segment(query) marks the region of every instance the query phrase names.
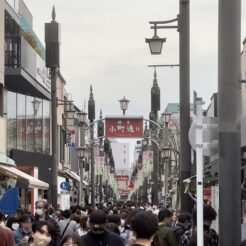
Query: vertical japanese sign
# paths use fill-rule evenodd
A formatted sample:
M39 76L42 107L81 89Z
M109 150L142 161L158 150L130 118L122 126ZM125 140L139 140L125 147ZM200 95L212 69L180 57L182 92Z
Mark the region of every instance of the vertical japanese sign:
M143 118L141 117L128 117L130 118L124 117L106 117L105 129L106 129L105 133L106 137L110 137L121 138L121 137L126 138L142 138L143 134Z

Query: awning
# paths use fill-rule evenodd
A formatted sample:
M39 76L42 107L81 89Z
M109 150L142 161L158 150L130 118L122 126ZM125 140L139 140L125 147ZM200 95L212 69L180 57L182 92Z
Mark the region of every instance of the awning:
M77 181L78 182L80 182L80 176L73 171L69 170L65 170L65 173L71 178ZM83 180L83 183L85 186L89 186L89 183L87 181Z
M71 178L77 181L78 182L80 182L80 176L78 175L74 172L70 170L64 170L67 175Z
M42 181L38 179L19 170L13 166L2 164L0 164L0 172L1 172L8 176L16 179L21 183L22 183L29 188L47 189L49 188L49 184Z

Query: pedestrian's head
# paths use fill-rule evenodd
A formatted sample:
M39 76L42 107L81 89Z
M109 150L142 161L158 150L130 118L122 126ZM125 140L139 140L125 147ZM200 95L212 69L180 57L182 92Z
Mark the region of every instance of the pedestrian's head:
M65 210L64 210L62 214L65 219L71 218L70 217L72 213L71 210L67 209Z
M87 224L89 217L89 216L82 216L80 220L80 227L85 230L89 228L87 228Z
M163 223L169 226L172 224L172 213L169 209L163 208L165 209L161 209L158 214L158 218L159 222Z
M53 224L51 222L47 221L39 221L37 224L33 225L32 230L33 228L33 239L34 245L46 246L51 242L54 237L55 233L55 228Z
M93 232L97 233L97 232L99 233L104 231L104 226L106 222L106 216L105 212L104 212L101 210L94 210L91 214L89 218L89 226L92 231Z
M203 215L204 225L206 225L210 227L212 223L212 221L216 219L217 215L216 211L209 205L207 205L207 204L203 206ZM197 208L195 207L192 212L192 220L195 227L197 223Z
M112 222L108 222L105 224L105 228L109 231L117 234L120 234L120 230L117 224L116 224Z
M5 221L5 215L0 209L0 223L4 221Z
M74 236L76 235L70 234L66 235L65 235L61 242L61 246L78 246L78 242L76 237Z
M120 215L112 214L110 215L108 215L107 218L107 222L110 223L110 222L114 223L118 226L122 225L121 224L121 220L119 216Z
M191 214L187 212L183 212L182 214L181 212L178 218L178 222L183 224L186 229L188 229L190 227L191 223Z
M47 202L42 200L40 201L38 201L35 203L36 213L38 215L41 217L45 217L47 212L48 206Z
M7 219L6 226L7 227L11 229L13 232L13 230L17 230L19 227L19 219L13 216L9 216Z
M25 233L27 233L31 231L32 225L32 221L30 216L28 215L24 215L20 217L19 221L22 228Z
M16 210L16 214L15 215L18 219L24 214L24 210L21 208L17 208Z
M139 239L145 239L152 240L158 228L158 221L155 215L152 213L148 211L140 211L142 212L138 212L133 218L131 222L131 229L135 235L136 238Z

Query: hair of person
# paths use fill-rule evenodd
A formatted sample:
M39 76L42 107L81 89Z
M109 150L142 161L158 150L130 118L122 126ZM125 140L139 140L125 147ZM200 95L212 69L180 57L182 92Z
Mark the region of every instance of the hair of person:
M55 209L53 207L49 207L48 209L48 213L49 215L53 215L55 213Z
M32 222L32 219L29 215L25 214L23 215L19 218L19 222L22 223L28 222Z
M68 217L69 219L72 213L71 210L67 209L65 209L62 214L64 218L68 219Z
M129 214L129 211L125 209L123 209L122 211L121 209L119 216L120 214L120 218L124 219L128 219L127 218Z
M191 217L192 217L190 213L186 212L182 212L184 213L180 213L178 217L178 222L183 223L185 223L187 221L191 221Z
M131 210L129 213L128 217L126 219L125 224L126 226L130 226L133 218L136 214L140 212L138 209L133 209L135 210Z
M72 234L68 234L64 236L62 240L60 245L63 246L64 244L65 243L69 241L71 239L72 239L72 243L77 244L78 242L76 235Z
M38 231L38 232L43 233L43 226L47 226L48 233L52 236L50 237L54 237L55 233L55 227L51 222L47 221L37 221L39 222L34 224L33 223L32 230L34 233Z
M80 227L83 229L89 229L87 227L87 223L89 216L82 216L80 219Z
M106 223L104 227L109 231L120 235L120 231L118 226L116 226L118 225L112 222L107 222L109 223Z
M72 214L75 214L77 211L77 206L71 206L70 209Z
M16 213L18 213L22 215L24 214L24 210L21 208L17 208L16 211Z
M108 215L107 218L107 222L109 222L110 224L110 222L114 223L119 226L121 225L121 220L119 216L120 215L112 214L110 215Z
M80 223L81 216L80 216L76 214L72 214L70 218L72 220L76 222L76 223Z
M48 205L47 201L43 200L39 200L35 202L35 206L37 206L38 203L42 203L43 204L43 208L46 209L48 209Z
M4 220L5 219L5 215L0 209L0 221Z
M207 205L207 204L203 206L203 217L204 221L206 220L211 221L216 219L217 215L216 211L209 205ZM197 223L197 208L195 207L192 212L192 219L195 226Z
M11 229L12 229L12 224L15 223L19 223L19 219L13 216L9 216L7 219L6 226L7 227Z
M139 238L146 239L150 239L156 232L158 229L158 221L155 215L152 213L148 211L141 211L134 216L131 222L131 230L135 232L138 239Z
M172 217L172 213L169 209L165 208L163 209L161 209L158 214L158 218L159 222L163 221L165 218L169 218Z

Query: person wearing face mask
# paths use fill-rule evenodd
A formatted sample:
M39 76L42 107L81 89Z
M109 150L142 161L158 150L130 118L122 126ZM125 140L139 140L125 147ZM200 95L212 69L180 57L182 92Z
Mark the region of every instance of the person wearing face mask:
M5 217L4 213L0 211L0 246L15 246L15 244L11 229L8 228L4 226L5 225L1 223L4 222Z
M30 217L31 216L26 215L22 215L19 220L21 227L14 231L13 234L15 240L16 246L27 246L28 244L28 240L32 235L32 221Z
M34 228L40 221L43 221L50 222L53 226L55 229L54 237L52 237L52 241L49 244L49 246L60 246L61 240L60 228L59 227L57 221L49 216L47 210L48 210L48 206L46 201L40 200L35 203L36 212L35 214L35 218L33 224Z
M6 227L10 228L12 231L17 230L18 230L19 226L19 219L16 217L12 216L8 216L6 224Z
M53 224L51 222L47 221L39 221L37 224L33 225L32 229L33 231L33 235L29 240L29 242L28 246L47 246L52 245L51 243L55 236L55 228Z

